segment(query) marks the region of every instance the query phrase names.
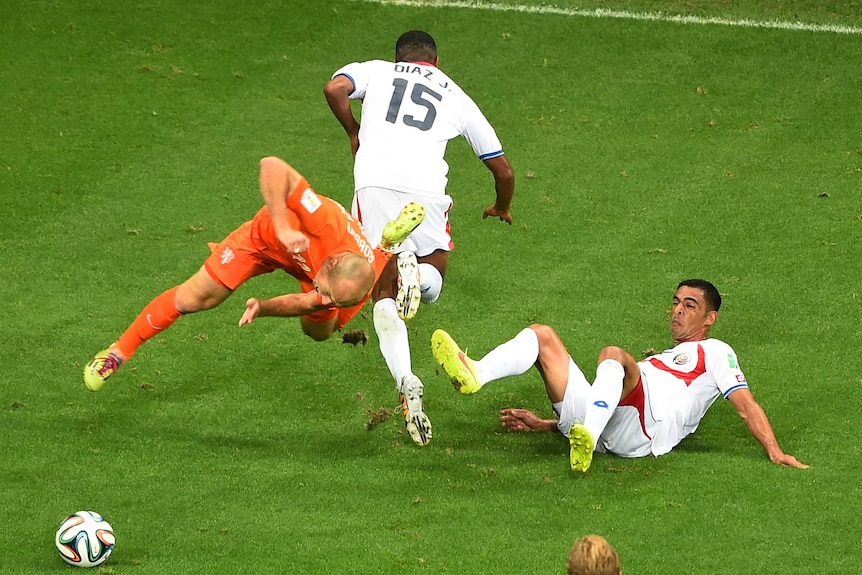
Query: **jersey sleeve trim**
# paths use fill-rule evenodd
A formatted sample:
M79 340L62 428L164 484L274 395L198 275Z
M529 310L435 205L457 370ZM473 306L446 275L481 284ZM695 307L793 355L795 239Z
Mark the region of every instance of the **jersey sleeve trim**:
M723 395L725 399L729 397L730 394L739 389L746 388L750 387L746 384L739 384L728 389Z
M337 72L331 77L334 78L337 76L343 76L347 78L351 82L352 88L350 95L351 97L356 91L356 83L353 77L349 74L345 72L341 71L342 72Z
M502 149L496 151L484 154L479 156L479 159L483 161L490 159L491 159L504 155L504 153Z

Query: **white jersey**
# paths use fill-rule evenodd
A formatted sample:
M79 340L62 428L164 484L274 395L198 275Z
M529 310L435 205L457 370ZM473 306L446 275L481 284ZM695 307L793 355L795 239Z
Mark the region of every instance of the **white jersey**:
M428 63L396 63L379 60L347 64L335 72L332 77L343 75L352 80L354 89L349 98L363 100L359 137L360 145L355 159L354 172L355 189L377 187L423 195L445 195L448 166L444 159L447 142L460 135L468 141L479 159L486 160L503 154L502 146L493 128L473 100L442 71Z
M646 431L651 437L651 453L657 456L668 452L685 437L695 431L709 408L720 394L726 397L735 390L748 387L745 376L741 370L734 350L726 343L716 339L709 339L701 341L684 342L670 349L638 362L652 417L647 417ZM654 419L654 424L650 425L648 419Z

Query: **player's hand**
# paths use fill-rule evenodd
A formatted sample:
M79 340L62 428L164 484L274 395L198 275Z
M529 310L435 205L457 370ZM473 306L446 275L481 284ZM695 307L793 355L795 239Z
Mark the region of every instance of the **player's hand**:
M258 315L260 311L260 301L256 298L251 298L246 301L246 309L239 322L240 328L244 325L251 324Z
M510 210L502 211L498 211L497 207L493 205L485 209L483 213L483 219L487 219L489 217L498 217L502 221L507 222L510 226L512 223L512 216Z
M309 246L309 239L301 231L290 229L288 230L281 230L277 232L278 239L285 247L290 254L298 254L307 250Z
M782 454L773 458L772 457L772 461L780 465L798 468L802 469L806 469L810 468L810 466L799 461L794 456L787 454Z
M529 410L517 408L507 408L500 411L500 419L502 426L506 428L510 431L544 431L544 421Z

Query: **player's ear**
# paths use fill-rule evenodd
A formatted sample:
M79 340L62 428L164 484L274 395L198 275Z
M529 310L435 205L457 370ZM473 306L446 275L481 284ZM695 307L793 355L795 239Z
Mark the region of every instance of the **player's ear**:
M717 321L718 313L718 312L714 310L707 312L706 323L707 326L711 326Z

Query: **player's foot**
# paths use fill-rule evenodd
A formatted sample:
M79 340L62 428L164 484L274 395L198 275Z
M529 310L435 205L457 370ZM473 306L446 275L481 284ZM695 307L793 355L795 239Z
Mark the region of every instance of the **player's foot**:
M412 252L400 252L397 257L398 279L398 289L395 299L396 306L399 316L405 321L413 318L417 313L421 298L421 290L419 281L418 264L415 254Z
M424 446L428 444L432 437L431 423L423 410L423 383L414 375L408 375L403 378L399 387L400 391L400 400L407 430L411 438L417 445Z
M105 383L119 368L124 360L108 349L100 352L92 359L87 363L83 371L83 376L86 387L91 391L98 391L103 387Z
M431 342L434 358L450 378L453 387L462 394L470 394L475 393L481 389L482 385L477 376L473 360L468 357L446 331L439 329L432 334Z
M569 434L570 448L570 458L571 470L585 472L589 469L591 464L595 443L591 433L581 424L574 424L570 430Z
M379 245L380 249L393 253L422 222L425 216L425 209L423 205L412 202L405 205L398 217L385 225L382 234L381 240Z

